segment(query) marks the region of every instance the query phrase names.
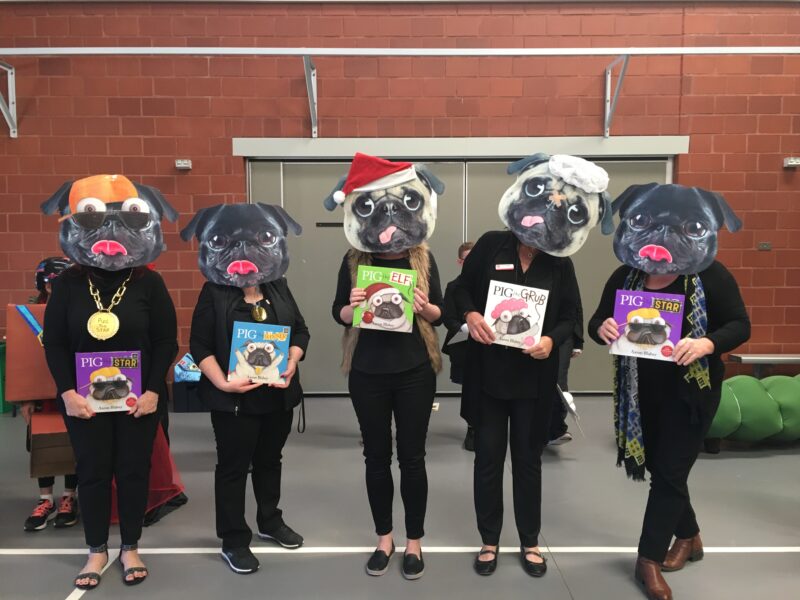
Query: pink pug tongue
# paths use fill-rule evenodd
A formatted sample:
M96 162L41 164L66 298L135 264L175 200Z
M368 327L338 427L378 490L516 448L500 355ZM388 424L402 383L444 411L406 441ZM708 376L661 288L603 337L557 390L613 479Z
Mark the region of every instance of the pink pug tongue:
M542 216L536 216L528 215L522 218L521 223L523 227L531 227L537 224L540 224L544 222Z
M235 274L245 275L251 272L258 272L258 267L253 263L247 260L239 260L231 262L227 268L228 274Z
M668 263L672 263L673 261L671 254L664 246L650 244L642 247L639 251L639 257L646 257L656 262L664 260Z
M397 227L392 225L388 227L379 235L379 239L382 244L388 244L391 240L394 233L397 229Z
M118 254L126 255L128 254L126 248L121 244L113 240L101 240L92 245L91 250L94 254L103 254L111 256Z

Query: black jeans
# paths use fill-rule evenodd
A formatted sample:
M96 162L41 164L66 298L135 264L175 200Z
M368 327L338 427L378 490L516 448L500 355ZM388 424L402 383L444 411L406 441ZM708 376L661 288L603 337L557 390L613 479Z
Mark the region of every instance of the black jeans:
M700 531L690 500L688 488L688 477L702 447L703 442L717 407L706 407L692 424L690 406L677 396L672 389L661 382L654 383L640 388L640 406L645 449L646 467L651 476L650 489L638 549L639 555L659 563L664 560L673 536L684 539L691 538Z
M353 370L349 377L349 390L363 438L366 470L366 486L376 533L383 536L393 531L392 508L394 488L391 470L392 450L392 414L395 421L398 459L401 475L400 489L405 511L406 534L408 539L423 538L428 486L425 462L425 445L436 385L436 375L427 361L419 367L397 374L368 374Z
M541 523L541 459L551 412L550 401L544 402L534 399L501 400L485 394L481 397L475 424L474 499L478 528L484 545L498 545L503 519L503 477L506 452L509 441L509 422L515 520L521 543L527 547L537 546Z
M282 512L278 507L280 496L282 464L282 451L292 426L293 411L281 410L264 414L239 414L217 411L211 411L211 420L215 435L217 451L217 464L215 470L215 500L217 536L222 540L222 547L228 549L248 547L252 538L252 532L245 519L245 497L248 471L252 464L252 483L257 505L257 524L259 532L270 533L283 524Z
M64 486L65 490L75 490L77 486L77 474L69 474L64 476ZM38 484L40 488L46 488L53 487L55 483L55 477L52 476L48 477L38 477Z
M151 458L156 429L160 422L156 412L137 419L124 412L98 414L90 419L81 419L63 415L76 459L76 470L80 492L78 497L87 545L95 547L107 543L111 516L111 487L112 479L116 480L121 543L127 545L137 544L141 536L142 526L148 498Z

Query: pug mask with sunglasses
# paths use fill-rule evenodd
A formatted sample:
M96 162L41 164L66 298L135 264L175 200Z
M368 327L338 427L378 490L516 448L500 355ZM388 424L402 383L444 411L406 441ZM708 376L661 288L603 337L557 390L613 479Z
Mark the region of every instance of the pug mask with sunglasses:
M58 211L61 215L60 242L64 253L74 262L80 265L114 271L146 265L154 261L166 247L163 240L160 221L163 216L173 222L177 220L178 214L157 189L145 185L135 184L122 175L96 175L65 184L41 206L43 214L50 215Z

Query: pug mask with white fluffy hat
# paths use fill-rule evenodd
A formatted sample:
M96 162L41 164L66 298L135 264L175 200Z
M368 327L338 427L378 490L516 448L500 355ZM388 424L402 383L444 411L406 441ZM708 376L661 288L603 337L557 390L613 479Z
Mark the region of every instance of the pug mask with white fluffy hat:
M609 179L607 172L597 165L581 158L567 155L551 155L540 153L522 159L509 165L508 174L517 174L517 179L503 194L498 209L500 219L522 243L552 255L562 257L572 255L580 249L588 237L590 230L600 222L603 234L613 233L612 211L606 191Z
M437 199L444 191L444 184L422 165L405 162L394 162L356 152L347 176L342 178L324 201L324 206L331 211L338 205L343 206L345 236L353 247L364 252L397 253L416 246L430 238L434 231L437 214Z

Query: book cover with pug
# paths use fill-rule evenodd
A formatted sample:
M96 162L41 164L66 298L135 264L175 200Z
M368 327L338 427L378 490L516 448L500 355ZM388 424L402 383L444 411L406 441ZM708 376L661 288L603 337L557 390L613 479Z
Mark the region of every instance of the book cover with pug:
M491 280L488 293L484 318L495 333L495 344L524 349L533 346L540 341L542 322L543 322L549 294L548 290Z
M141 394L141 353L137 351L113 351L109 352L75 353L77 392L84 396L95 413L130 411L136 404L137 399Z
M392 332L411 333L413 328L413 301L417 278L417 271L404 269L359 265L358 267L356 287L364 289L366 293L366 300L354 308L353 326L365 329L372 329Z
M685 295L633 290L616 290L614 318L620 329L620 337L612 343L609 350L611 354L666 361L672 361L674 348L681 337L685 299Z
M262 382L267 384L286 383L280 374L285 371L288 360L291 335L291 326L235 321L233 327L232 338L227 377L228 381L236 379L247 379L254 382Z

